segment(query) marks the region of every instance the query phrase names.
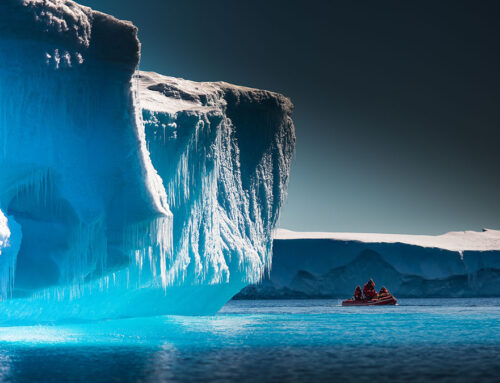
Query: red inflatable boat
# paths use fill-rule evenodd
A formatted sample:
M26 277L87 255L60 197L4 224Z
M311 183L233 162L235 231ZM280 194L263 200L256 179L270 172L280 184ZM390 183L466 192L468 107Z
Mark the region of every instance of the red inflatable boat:
M352 299L342 301L342 306L366 306L389 305L397 305L397 299L391 295L389 295L384 297L370 300L362 299L364 300L356 300Z

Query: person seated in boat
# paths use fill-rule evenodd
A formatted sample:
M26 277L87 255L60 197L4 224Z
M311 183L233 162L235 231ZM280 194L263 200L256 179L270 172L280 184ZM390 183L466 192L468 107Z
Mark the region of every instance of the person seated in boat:
M354 296L354 300L359 301L363 300L363 295L361 287L358 285L355 289Z
M364 285L363 290L363 292L366 299L370 300L375 299L378 297L378 294L376 290L375 289L375 284L372 278Z
M382 298L390 296L390 294L385 286L383 286L380 290L378 296L380 298Z

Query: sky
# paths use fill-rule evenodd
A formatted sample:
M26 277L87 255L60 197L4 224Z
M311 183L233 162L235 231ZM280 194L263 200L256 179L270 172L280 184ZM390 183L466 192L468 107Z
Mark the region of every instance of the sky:
M420 234L438 234L454 230L500 229L500 3L492 1L398 1L240 0L79 0L83 4L138 25L142 49L141 69L198 81L222 81L280 92L291 98L295 106L294 117L297 139L296 155L292 167L288 196L279 223L280 227L303 231L372 232Z

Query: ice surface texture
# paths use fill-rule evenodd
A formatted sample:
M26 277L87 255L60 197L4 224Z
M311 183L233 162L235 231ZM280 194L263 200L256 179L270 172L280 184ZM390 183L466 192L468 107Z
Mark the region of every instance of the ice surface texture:
M295 141L290 101L278 94L219 83L195 83L148 73L134 74L139 61L140 46L135 26L66 0L8 0L0 3L0 249L1 296L0 320L48 320L165 314L212 314L246 284L258 281L270 264L271 234L284 198Z
M500 297L500 231L486 229L482 232L452 232L438 236L348 233L303 233L281 230L276 233L273 250L273 268L269 277L260 284L247 287L238 298L346 298L351 296L356 285L365 283L369 278L374 278L378 288L385 285L398 297Z

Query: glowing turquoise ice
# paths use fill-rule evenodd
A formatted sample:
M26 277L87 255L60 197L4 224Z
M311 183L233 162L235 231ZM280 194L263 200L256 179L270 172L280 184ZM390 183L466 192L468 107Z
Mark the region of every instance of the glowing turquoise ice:
M475 381L493 382L498 379L498 355L500 348L500 299L410 300L402 299L401 306L390 307L342 308L336 301L231 301L218 315L192 317L170 316L116 320L90 323L0 328L0 379L18 381L39 377L46 380L61 378L79 381L105 381L110 379L152 381L186 382L198 379L204 381L277 381L291 379L298 382L339 380L357 382L367 380L378 382L416 381L423 382L437 375L459 382Z
M213 314L246 284L258 281L271 261L271 236L285 195L295 138L291 119L292 103L282 95L224 84L213 86L184 82L169 93L162 75L148 90L159 99L153 103L145 96L136 72L140 54L136 28L129 22L120 21L67 0L8 0L0 2L0 323L13 323L143 316L165 314Z

